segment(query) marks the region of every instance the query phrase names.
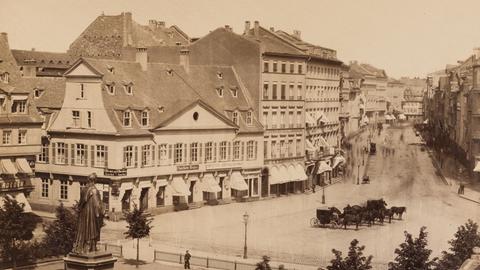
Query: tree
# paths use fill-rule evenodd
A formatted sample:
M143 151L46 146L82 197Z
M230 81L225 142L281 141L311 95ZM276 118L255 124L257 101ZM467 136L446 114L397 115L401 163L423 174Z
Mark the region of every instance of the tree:
M435 263L437 259L429 260L432 251L426 247L428 246L426 227L422 227L419 234L418 238L414 239L412 235L405 231L405 242L400 244L400 247L395 249L396 257L393 262L389 262L389 270L427 270L434 269Z
M365 270L372 269L371 263L373 256L364 257L363 252L366 246L358 246L359 242L358 240L354 239L350 244L348 256L342 259L342 252L334 249L331 251L335 254L335 258L331 260L331 265L326 267L329 270Z
M478 233L478 225L474 222L472 220L468 220L468 222L458 228L457 232L455 233L454 238L448 242L450 245L450 252L442 251L442 257L439 262L437 268L438 270L459 269L463 262L471 257L473 252L473 248L480 245L480 236Z
M137 239L137 259L136 257L137 264L137 268L139 261L139 240L146 237L150 235L151 228L152 228L151 224L152 220L149 215L142 210L138 209L135 204L133 211L128 211L126 214L126 220L128 224L127 227L128 231L124 233L127 238Z
M45 231L46 235L43 241L45 247L51 255L67 255L71 251L72 251L75 240L77 228L77 217L76 212L66 208L62 203L56 209L56 219L52 224L48 225Z
M12 261L14 269L16 267L17 257L23 250L26 245L25 241L31 240L33 237L33 232L37 224L40 220L38 217L24 212L24 204L18 202L9 196L4 196L4 203L3 207L0 207L0 248L2 256L4 259Z

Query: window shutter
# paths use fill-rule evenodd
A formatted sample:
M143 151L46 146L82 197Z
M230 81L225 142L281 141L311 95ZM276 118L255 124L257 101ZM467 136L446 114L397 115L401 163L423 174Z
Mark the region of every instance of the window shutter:
M126 165L126 147L123 147L123 166L125 169Z
M213 159L214 163L216 161L217 151L217 144L215 141L213 144Z
M203 154L202 156L203 152L203 143L199 143L198 146L198 155L199 155L197 160L200 162L202 162Z
M182 161L186 163L188 162L187 147L188 149L187 144L183 144L183 154L182 152L183 156Z
M172 146L170 143L168 146L168 160L170 164L172 161Z
M70 146L71 154L70 158L71 162L71 165L74 165L75 163L75 144L71 144ZM68 152L67 150L66 152ZM66 159L68 160L68 158ZM68 161L66 162L68 163Z
M52 164L56 164L56 143L52 143L52 157L51 162Z
M135 146L134 149L134 163L135 167L138 167L138 146Z
M151 145L151 165L154 166L156 165L155 160L156 162L156 157L155 153L156 153L155 149L156 145Z
M104 163L105 168L108 168L108 146L105 146L105 165Z
M253 156L255 160L256 158L257 160L258 145L258 141L255 141L254 152Z
M242 140L241 145L241 160L244 160L244 150L245 152L244 147L244 143Z
M95 145L91 145L90 147L91 151L91 167L95 167L95 147L96 147Z
M140 167L143 168L144 166L144 161L145 163L144 158L144 157L143 153L145 148L143 147L145 146L141 146L140 149L140 160L141 158L140 163Z
M230 160L231 158L231 142L228 142L227 147L228 147L227 152L227 160Z
M87 167L88 165L89 157L88 159L89 154L89 150L88 145L85 145L85 161L84 166Z

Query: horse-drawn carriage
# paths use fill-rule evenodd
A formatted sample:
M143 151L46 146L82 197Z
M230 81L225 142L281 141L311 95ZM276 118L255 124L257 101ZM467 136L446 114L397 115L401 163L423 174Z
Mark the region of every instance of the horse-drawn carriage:
M329 224L332 228L336 228L341 226L340 211L334 207L326 207L322 208L317 208L316 211L316 217L311 218L310 223L311 227L316 227L318 226L325 227Z

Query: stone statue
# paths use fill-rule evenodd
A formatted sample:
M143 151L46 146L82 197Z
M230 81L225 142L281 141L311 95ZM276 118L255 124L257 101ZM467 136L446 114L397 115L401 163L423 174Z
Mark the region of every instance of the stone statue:
M96 245L100 238L100 231L103 224L104 207L99 192L95 186L96 174L94 173L88 176L88 183L85 187L81 189L80 200L78 203L78 219L76 240L74 244L73 252L79 254L98 251Z

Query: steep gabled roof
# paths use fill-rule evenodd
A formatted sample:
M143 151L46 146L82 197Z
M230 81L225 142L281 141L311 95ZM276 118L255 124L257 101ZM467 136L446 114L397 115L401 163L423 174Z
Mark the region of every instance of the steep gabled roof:
M65 78L61 77L24 77L18 85L19 88L29 92L33 94L36 89L41 90L41 94L39 98L34 98L35 103L38 108L60 109L62 106L65 93L65 86L66 88Z
M245 36L246 37L260 42L264 53L268 53L275 54L295 56L303 57L307 57L305 51L300 47L292 43L273 32L264 28L260 26L258 28L258 36L255 36L255 28L249 29Z
M371 76L379 78L387 78L387 76L385 70L381 69L379 69L369 64L365 64L363 63L360 64L356 63L351 63L350 68L351 72L356 73L354 74L365 76Z
M31 65L35 66L53 68L67 68L73 63L75 59L66 53L54 52L50 52L27 50L12 50L12 53L16 61L19 66Z

